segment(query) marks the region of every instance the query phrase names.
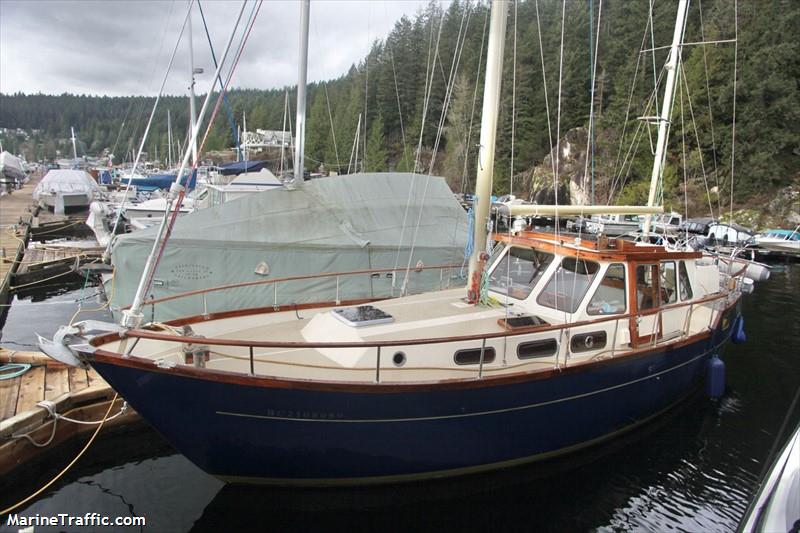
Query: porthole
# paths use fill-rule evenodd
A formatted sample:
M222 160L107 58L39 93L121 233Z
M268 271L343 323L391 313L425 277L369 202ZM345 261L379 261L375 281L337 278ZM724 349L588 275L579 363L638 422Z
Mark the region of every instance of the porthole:
M570 345L571 352L577 353L602 349L606 346L607 336L606 331L595 331L576 335L571 338Z
M392 358L393 363L397 367L403 367L406 362L407 358L405 353L401 351L397 351L399 352L395 352Z

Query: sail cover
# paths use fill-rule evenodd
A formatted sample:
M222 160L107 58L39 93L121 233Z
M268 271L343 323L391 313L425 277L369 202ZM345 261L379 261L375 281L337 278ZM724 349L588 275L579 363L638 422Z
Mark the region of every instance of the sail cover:
M397 267L394 291L391 274L344 276L338 280L338 299L385 297L398 293L410 264L407 283L409 292L418 292L457 282L458 269L441 273L436 270L414 271L417 265L461 264L467 236L467 216L443 178L407 173L367 173L310 180L295 190L280 188L252 194L210 208L199 210L177 219L172 235L155 273L151 294L157 298L219 285L322 273ZM335 278L302 280L266 285L224 291L170 301L145 309L145 319L161 320L225 310L270 306L277 304L333 301L337 300L337 282ZM107 290L112 298L112 310L131 304L157 228L151 228L117 237L111 254L115 272L114 287Z

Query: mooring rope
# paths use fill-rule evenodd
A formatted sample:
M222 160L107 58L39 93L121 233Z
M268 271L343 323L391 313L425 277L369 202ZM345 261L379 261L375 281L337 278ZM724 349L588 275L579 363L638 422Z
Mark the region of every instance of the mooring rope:
M83 455L92 444L107 420L115 402L119 394L115 394L109 405L104 417L100 422L89 440L86 444L71 462L54 477L39 489L24 499L1 511L0 515L6 515L15 509L23 505L39 495L46 490L62 477Z

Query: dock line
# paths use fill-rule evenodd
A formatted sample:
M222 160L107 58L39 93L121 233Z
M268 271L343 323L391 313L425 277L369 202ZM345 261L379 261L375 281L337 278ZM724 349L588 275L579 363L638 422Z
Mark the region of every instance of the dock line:
M103 419L99 423L96 429L87 443L70 463L55 476L43 486L35 492L17 503L0 512L0 516L9 514L10 512L31 500L46 490L63 476L82 456L92 444L105 423L108 419L114 404L118 397L116 393L111 401Z

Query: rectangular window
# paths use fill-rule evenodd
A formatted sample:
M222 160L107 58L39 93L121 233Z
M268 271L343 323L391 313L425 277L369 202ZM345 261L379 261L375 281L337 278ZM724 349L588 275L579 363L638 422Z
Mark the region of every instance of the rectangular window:
M517 355L519 359L525 359L554 356L558 348L557 340L551 338L527 342L519 344L517 348Z
M682 301L691 299L693 295L691 284L686 266L684 261L680 261L679 264L680 293L680 298Z
M616 263L609 266L604 276L587 306L587 313L591 315L611 314L624 313L626 310L626 284L625 269L624 265Z
M658 269L658 265L639 265L636 269L637 306L639 311L647 310L656 308L659 304L659 300L656 291L656 274Z
M455 363L459 365L464 365L479 364L481 360L481 348L474 348L470 349L466 349L457 351L454 356ZM484 364L492 363L495 359L495 349L492 347L485 347L483 350L483 360Z
M553 254L548 253L529 248L511 247L502 259L492 271L489 277L489 289L496 292L518 299L524 299L529 295L553 259Z
M599 263L568 257L562 260L561 264L546 285L537 299L537 303L544 306L571 313L576 312L599 268Z
M674 261L666 261L661 262L660 275L660 283L661 305L671 304L677 302L677 291L676 266Z

